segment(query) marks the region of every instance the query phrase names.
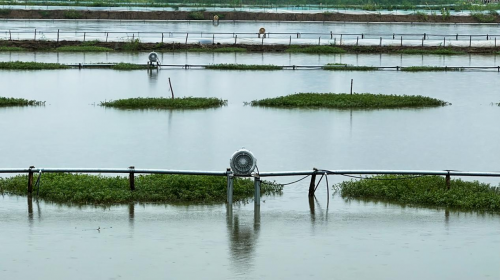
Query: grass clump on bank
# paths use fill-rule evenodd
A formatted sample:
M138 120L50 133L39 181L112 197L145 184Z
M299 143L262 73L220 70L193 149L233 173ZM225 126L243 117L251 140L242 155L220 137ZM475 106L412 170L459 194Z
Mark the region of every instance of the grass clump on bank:
M83 46L64 46L56 48L55 50L59 52L109 52L114 51L113 49L105 47L93 46L85 46L81 45Z
M12 62L0 62L0 69L19 70L42 70L49 69L47 70L56 69L66 69L70 67L57 63L52 63L30 62L14 61Z
M40 106L45 105L45 101L27 100L28 99L18 98L13 98L1 97L0 95L0 107L5 107L24 106Z
M284 67L273 65L256 65L236 64L212 64L214 65L209 65L204 68L208 69L227 70L282 70L283 68Z
M356 93L352 94L343 93L339 94L331 93L299 93L291 95L252 101L250 105L255 106L290 108L324 108L347 109L366 109L389 108L403 108L426 107L433 107L449 105L449 103L433 98L421 96L414 96L402 95L404 96L363 93Z
M222 99L214 98L183 97L174 99L168 98L135 98L123 99L112 101L105 101L100 103L101 106L108 107L118 108L123 109L193 109L214 108L223 106L227 105L227 101Z
M290 46L289 48L285 50L285 52L292 53L300 53L321 54L327 54L344 53L347 52L343 49L337 47L329 46L304 46L306 47L298 46Z
M107 177L100 175L95 175L60 173L44 173L41 178L41 184L38 197L47 201L62 203L87 204L109 204L139 202L200 202L207 203L224 202L226 198L227 177L219 176L166 175L135 175L135 191L130 190L128 177ZM0 194L27 195L27 175L19 175L14 177L0 178ZM253 197L254 189L253 180L237 178L234 182L233 199L239 201ZM261 188L261 194L273 195L282 193L282 185L262 183Z
M118 63L112 67L112 69L117 70L139 70L148 69L148 67L147 65L143 65L127 63Z
M416 178L411 178L400 175L382 175L371 178L376 180L370 180L348 181L335 185L340 191L342 198L377 199L384 200L398 203L423 206L432 206L447 207L468 210L491 211L500 211L500 188L496 187L492 187L488 184L477 182L468 182L457 179L452 179L450 183L450 191L445 188L445 178L441 176L427 176Z
M247 49L238 47L223 47L219 48L196 48L188 49L188 52L211 52L209 53L216 52L228 53L235 52L247 52Z
M356 66L344 64L328 64L322 68L325 70L340 71L374 71L379 69L377 67L367 66Z
M439 71L461 71L461 69L456 67L446 67L426 66L411 66L409 67L401 67L401 71L414 72L420 72Z
M14 47L4 46L0 46L0 51L25 51L27 50L21 47Z
M397 53L406 54L425 54L444 55L457 55L464 54L466 53L462 51L458 51L448 48L443 48L441 49L430 50L422 49L405 49L397 51Z

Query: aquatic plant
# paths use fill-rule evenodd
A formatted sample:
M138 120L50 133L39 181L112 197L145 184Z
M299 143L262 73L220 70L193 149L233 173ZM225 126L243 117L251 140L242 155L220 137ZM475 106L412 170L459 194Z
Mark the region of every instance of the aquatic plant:
M347 52L343 49L338 47L328 46L301 46L293 45L286 49L285 52L292 53L300 53L321 54L343 53Z
M138 51L141 45L140 39L136 38L138 39L131 39L124 44L123 45L122 47L124 51Z
M127 63L119 63L113 66L112 65L112 69L117 70L139 70L148 69L149 67L148 65L144 65Z
M111 204L135 202L182 202L223 203L226 199L227 178L220 176L167 175L135 175L135 191L130 190L128 177L111 177L99 175L95 175L60 173L46 173L41 176L41 181L38 192L38 197L47 201L62 203L89 204ZM27 175L19 175L14 177L0 178L0 194L27 195ZM254 192L254 182L249 179L236 178L233 187L233 201L240 201L253 197ZM261 195L278 195L282 193L282 186L268 182L263 181L261 185Z
M0 69L22 70L35 70L56 69L65 69L69 68L68 66L57 63L51 63L31 62L14 61L12 62L0 62Z
M1 97L0 95L0 107L5 107L24 106L41 106L45 105L45 101L27 100L28 99L19 98L15 98Z
M55 49L56 51L61 52L108 52L113 51L113 49L105 47L93 46L63 46Z
M23 51L27 50L21 47L14 47L4 46L0 46L0 51Z
M488 13L476 12L471 12L471 16L477 21L481 23L491 23L496 21L498 15L495 10L492 10L492 11Z
M401 71L414 72L419 72L438 71L461 71L461 68L455 67L447 67L427 66L411 66L409 67L401 67Z
M348 199L376 199L389 201L404 204L426 206L437 206L454 208L466 210L500 211L500 188L476 181L472 182L464 181L460 179L454 179L450 180L450 190L446 189L445 178L440 176L426 176L417 178L399 175L383 175L379 176L369 177L372 179L346 181L335 185L334 188L339 189L342 197Z
M171 99L172 98L163 98L134 98L114 100L101 102L100 105L106 107L110 107L124 109L191 109L214 108L223 106L227 105L227 101L220 99L216 98L186 97Z
M386 108L401 108L424 107L433 107L449 105L447 102L428 97L403 95L404 96L363 93L356 93L352 94L342 93L337 94L333 93L300 93L289 95L259 100L255 100L250 103L253 106L292 108L324 108L347 109L363 109Z
M328 64L322 68L325 70L340 71L374 71L379 69L377 67L369 66L356 66L344 64L343 65L333 64Z
M188 17L189 20L204 20L204 10L199 10L201 11L193 11L189 13L187 17Z
M457 51L450 48L428 49L430 50L424 49L419 49L409 48L411 49L398 50L397 53L408 54L426 54L445 55L455 55L464 54L464 52L462 51Z
M236 64L213 64L205 67L207 69L228 70L282 70L283 68L284 67L273 65L256 65Z

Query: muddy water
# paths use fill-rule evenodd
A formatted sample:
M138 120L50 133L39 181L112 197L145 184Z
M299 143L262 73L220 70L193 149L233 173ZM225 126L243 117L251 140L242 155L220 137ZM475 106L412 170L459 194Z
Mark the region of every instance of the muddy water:
M226 279L288 279L292 278L329 279L333 276L340 279L368 278L375 279L429 279L442 278L465 279L498 279L500 275L498 265L500 246L500 219L499 215L449 212L444 210L407 208L389 204L353 201L348 203L337 197L331 200L328 210L324 191L320 191L318 199L309 202L300 184L289 188L282 197L265 197L259 212L254 212L253 204L235 205L231 213L222 205L203 206L145 205L114 206L105 209L88 207L78 208L62 206L33 201L29 206L26 198L0 197L0 221L2 236L0 262L0 276L4 279L25 279L29 278L48 279L92 279L183 278Z

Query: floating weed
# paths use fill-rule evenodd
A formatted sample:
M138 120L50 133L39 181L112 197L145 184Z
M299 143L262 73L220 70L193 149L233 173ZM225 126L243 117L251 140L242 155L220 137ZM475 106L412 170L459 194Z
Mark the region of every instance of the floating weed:
M27 100L28 99L17 98L13 98L1 97L0 95L0 107L5 107L24 106L43 106L45 105L45 101Z
M491 211L500 212L500 188L476 181L472 182L468 182L457 179L453 179L449 182L451 187L448 191L445 186L445 178L440 176L427 176L416 178L412 178L400 175L382 175L371 177L372 180L368 179L355 181L345 181L334 186L335 189L339 190L342 197L348 199L375 199L388 201L405 204L425 206L437 206L454 208L466 210Z
M112 69L117 70L140 70L147 69L150 67L146 65L133 64L129 63L118 63L112 67Z
M227 101L222 99L214 98L207 98L185 97L172 99L170 98L135 98L123 99L112 101L105 101L100 103L101 106L125 109L193 109L214 108L223 106L227 105Z
M23 51L27 50L21 47L14 47L4 46L0 46L0 51Z
M436 99L428 97L403 95L404 96L363 93L356 93L352 94L342 93L338 94L332 93L300 93L261 100L255 100L251 102L252 106L291 108L324 108L347 109L367 109L390 108L406 108L433 107L449 105L449 103Z
M89 204L111 204L137 202L154 202L158 203L187 202L212 203L223 203L226 199L227 178L216 176L170 175L140 175L135 177L135 191L129 190L129 180L125 177L110 177L99 175L95 175L60 173L46 173L41 176L42 183L38 196L47 201L62 203ZM14 177L0 178L0 193L4 193L16 195L27 195L27 175L19 175ZM234 181L233 196L234 201L241 201L252 197L254 192L254 182L249 179L238 178ZM261 187L262 195L280 195L282 191L282 185L264 182Z
M56 69L66 69L70 67L57 63L52 63L30 62L14 61L12 62L0 62L0 69L22 70L35 70Z
M214 65L209 65L204 68L208 69L227 70L282 70L283 68L284 67L273 65L256 65L236 64L212 64Z

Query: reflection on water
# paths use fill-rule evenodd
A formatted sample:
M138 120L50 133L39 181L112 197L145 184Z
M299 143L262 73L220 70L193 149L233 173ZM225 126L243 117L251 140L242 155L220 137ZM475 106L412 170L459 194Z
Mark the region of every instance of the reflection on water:
M258 240L260 229L260 205L254 204L254 210L253 225L249 224L245 221L241 222L238 214L233 214L233 205L226 205L226 221L228 234L229 238L230 256L231 263L234 265L233 270L239 274L245 274L254 267L254 260L257 240Z

